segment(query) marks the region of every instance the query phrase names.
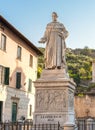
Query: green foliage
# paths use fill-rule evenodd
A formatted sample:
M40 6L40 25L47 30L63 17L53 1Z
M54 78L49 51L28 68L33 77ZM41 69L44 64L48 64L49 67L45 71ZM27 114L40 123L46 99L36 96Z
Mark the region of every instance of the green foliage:
M82 80L86 80L91 79L92 75L91 70L92 66L91 64L92 58L90 56L84 55L87 54L88 53L88 50L90 53L91 55L91 51L90 51L89 50L91 49L85 48L87 51L87 53L86 52L86 50L84 54L81 52L85 49L82 49L78 50L78 53L77 50L78 49L73 50L71 49L67 49L66 56L67 63L68 67L68 71L71 78L73 78L77 85L78 87L81 81Z
M79 93L78 95L79 97L83 97L85 95L83 93Z
M44 67L44 53L45 49L43 48L39 48L39 49L43 54L43 55L38 57L38 63L37 74L37 78L40 78L40 76Z
M42 72L42 68L40 67L38 67L37 72L37 76L39 79Z
M81 50L81 54L84 55L88 55L88 57L91 53L91 49L90 49L86 46L85 45L84 49Z

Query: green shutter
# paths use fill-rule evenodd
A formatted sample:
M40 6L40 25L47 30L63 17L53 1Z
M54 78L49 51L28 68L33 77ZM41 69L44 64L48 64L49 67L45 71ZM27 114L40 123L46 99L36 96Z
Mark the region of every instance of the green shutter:
M32 105L30 105L29 117L30 116L32 115Z
M17 89L21 88L21 72L17 72L16 75L16 88L19 88Z
M32 88L32 81L33 80L29 79L28 90L28 92L31 92Z
M10 69L7 67L5 67L5 72L4 79L4 83L5 85L9 85L9 75Z

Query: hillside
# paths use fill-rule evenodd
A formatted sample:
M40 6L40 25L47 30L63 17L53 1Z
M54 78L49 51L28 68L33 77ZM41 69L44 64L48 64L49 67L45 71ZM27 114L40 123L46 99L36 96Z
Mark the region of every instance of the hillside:
M73 78L80 90L81 91L82 86L85 90L86 85L87 87L89 83L90 80L91 82L92 76L92 60L95 56L95 51L94 49L90 49L87 47L83 48L85 49L72 49L68 48L66 52L66 58L68 69L69 74L71 78ZM40 75L42 71L42 70L44 67L44 56L42 56L38 58L38 77L40 77ZM44 54L44 50L46 49L42 48L39 48ZM83 89L82 90L83 92Z

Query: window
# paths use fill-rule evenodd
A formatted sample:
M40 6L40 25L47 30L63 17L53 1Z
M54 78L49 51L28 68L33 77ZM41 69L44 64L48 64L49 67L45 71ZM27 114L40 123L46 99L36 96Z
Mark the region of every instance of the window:
M10 85L9 84L9 75L10 69L7 67L0 66L0 84Z
M6 36L3 34L1 34L1 38L0 49L4 51L6 51Z
M17 72L16 75L16 88L19 89L21 88L21 72Z
M33 80L29 79L28 88L28 92L31 92L32 90L32 81Z
M33 57L34 56L30 55L30 59L29 64L30 67L33 67Z
M18 45L17 52L17 59L20 59L21 61L21 54L22 48L19 46Z
M29 108L29 116L32 116L32 105L30 105Z

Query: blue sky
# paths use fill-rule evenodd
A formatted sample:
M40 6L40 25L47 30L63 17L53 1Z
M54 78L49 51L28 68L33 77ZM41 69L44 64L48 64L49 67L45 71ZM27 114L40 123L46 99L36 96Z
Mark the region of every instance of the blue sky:
M66 41L67 45L67 47L74 48L83 48L86 46L90 47L95 49L95 0L0 0L0 14L4 17L23 34L37 46L39 46L43 47L44 46L38 43L39 39L43 36L45 29L47 23L51 22L51 14L53 11L57 12L59 17L58 20L59 21L63 23L69 32L69 36Z

